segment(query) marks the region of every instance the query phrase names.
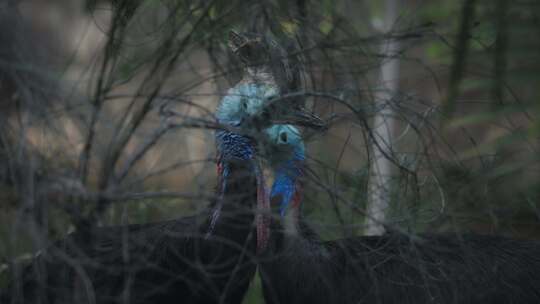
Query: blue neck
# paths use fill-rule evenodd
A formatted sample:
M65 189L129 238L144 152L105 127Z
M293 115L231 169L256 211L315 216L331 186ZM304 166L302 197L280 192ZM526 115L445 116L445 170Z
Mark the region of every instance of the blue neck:
M235 181L235 178L230 178L230 174L235 174L231 170L231 161L250 162L254 157L254 148L253 141L246 137L224 130L217 130L215 135L218 159L218 194L215 206L210 219L210 225L206 235L208 236L212 234L224 207L223 203L227 192L234 191L231 187L231 182L241 183L244 181ZM249 169L252 174L251 176L257 176L257 168L252 165L254 164L249 164ZM250 187L253 185L243 185L246 187ZM249 176L243 176L248 180ZM239 187L232 185L236 189Z
M223 130L218 130L215 135L216 139L217 152L219 156L219 160L225 162L228 160L248 160L253 159L254 155L254 147L253 140L249 138L229 131Z
M300 149L295 149L293 157L277 166L275 171L274 182L272 188L270 197L281 196L280 209L280 215L283 217L286 213L289 206L297 190L297 183L300 177L302 177L303 173L302 167L305 159L303 151Z

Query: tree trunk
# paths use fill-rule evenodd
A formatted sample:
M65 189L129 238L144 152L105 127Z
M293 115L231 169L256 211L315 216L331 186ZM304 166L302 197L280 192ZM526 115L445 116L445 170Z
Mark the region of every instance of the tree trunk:
M386 157L392 155L392 133L395 123L393 116L392 100L398 90L399 82L399 61L396 55L399 50L399 42L394 39L386 39L382 44L381 53L385 58L381 64L380 77L380 85L375 94L375 101L377 104L378 113L374 120L374 125L372 130L374 139L373 144L372 162L370 172L369 191L367 211L366 232L367 235L378 235L383 234L385 230L383 224L386 218L386 214L389 208L391 197L391 182L394 169L392 162ZM386 0L385 6L384 29L385 33L390 33L398 15L399 0Z

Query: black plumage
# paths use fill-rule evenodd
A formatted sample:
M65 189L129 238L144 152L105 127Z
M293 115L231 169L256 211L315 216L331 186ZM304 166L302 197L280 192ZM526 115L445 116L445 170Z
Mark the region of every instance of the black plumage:
M228 162L229 175L225 182L226 188L220 213L210 234L208 234L213 208L194 216L157 223L124 226L96 228L89 243L76 232L49 247L33 259L30 264L22 265L21 278L13 282L9 295L5 294L2 303L241 303L255 270L253 256L256 248L252 209L255 203L257 194L256 188L257 184L251 165L245 161Z
M273 143L271 158L275 179L271 195L271 204L279 207L281 214L272 219L271 232L267 248L260 256L260 269L264 296L266 304L312 303L457 303L464 304L540 303L540 241L514 239L505 237L470 234L428 234L418 235L393 232L380 236L361 236L325 242L305 224L300 213L304 148L300 134L293 126L273 126L269 132L269 142Z
M520 240L496 236L468 235L422 235L411 237L392 232L382 236L365 236L324 242L303 224L299 236L287 235L280 231L279 224L272 229L270 250L260 259L265 303L472 303L540 303L540 243L536 241Z

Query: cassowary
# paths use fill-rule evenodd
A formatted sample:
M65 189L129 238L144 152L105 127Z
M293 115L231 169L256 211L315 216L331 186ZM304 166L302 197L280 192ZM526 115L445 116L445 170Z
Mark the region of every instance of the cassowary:
M325 242L303 222L300 210L302 199L302 180L304 164L304 147L301 136L293 126L277 125L268 130L268 136L273 143L270 158L275 177L270 196L272 206L279 207L279 216L272 220L268 246L260 256L260 269L265 303L417 303L471 303L540 303L540 241L520 240L496 236L468 235L405 235L393 232L382 236L361 236Z
M259 166L255 158L255 139L226 130L218 130L216 134L218 157L218 188L216 199L206 211L196 215L169 221L149 224L94 228L89 242L78 233L73 233L45 249L27 265L17 265L21 271L14 271L9 290L3 290L2 303L240 303L256 270L256 265L253 258L256 252L257 235L262 239L267 234L262 230L263 225L256 225L261 229L255 234L255 208L264 207L264 184ZM218 122L226 126L244 129L243 123L250 114L256 114L266 102L266 97L276 94L275 90L261 85L241 84L223 98L216 115Z

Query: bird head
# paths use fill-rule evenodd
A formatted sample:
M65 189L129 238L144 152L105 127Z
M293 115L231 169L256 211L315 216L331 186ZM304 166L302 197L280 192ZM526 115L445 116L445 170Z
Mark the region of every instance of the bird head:
M284 217L290 209L297 210L301 201L301 178L303 175L303 170L305 159L305 149L302 137L300 131L295 127L291 125L275 125L266 130L268 140L268 144L266 149L267 157L274 174L274 182L271 190L270 197L271 203L279 206L280 215Z
M326 130L326 122L305 109L305 97L300 90L301 70L299 66L300 59L295 54L299 50L295 48L291 49L293 42L286 39L279 43L268 34L253 33L247 32L239 33L232 30L229 33L229 47L232 52L244 64L244 76L235 94L242 93L243 96L249 96L248 91L261 97L263 107L257 106L251 109L251 121L258 131L269 127L273 124L294 124L318 130ZM251 86L244 86L248 82Z
M262 83L241 83L227 91L227 95L223 97L217 109L216 116L218 122L228 125L247 129L253 126L253 123L256 123L258 117L265 118L263 113L271 100L277 97L279 93L276 87Z

